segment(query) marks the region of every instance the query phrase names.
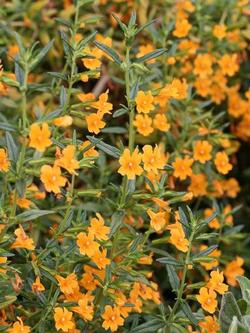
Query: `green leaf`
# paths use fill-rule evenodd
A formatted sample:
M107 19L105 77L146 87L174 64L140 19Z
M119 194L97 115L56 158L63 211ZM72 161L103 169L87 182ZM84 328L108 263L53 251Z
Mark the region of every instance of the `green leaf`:
M120 134L122 134L127 133L127 129L126 128L115 126L117 127L107 127L102 129L101 132L104 133Z
M9 123L0 122L0 129L2 130L16 132L17 130L17 128L12 125L8 124Z
M250 280L247 278L243 276L239 276L236 278L239 283L241 290L243 298L250 306Z
M130 329L130 333L156 333L159 329L164 327L165 326L165 322L160 319L150 319L150 320L142 324L131 330Z
M8 155L9 155L11 161L17 162L18 158L18 150L15 142L12 136L9 132L6 132L6 143L8 151Z
M192 312L192 311L190 307L186 301L182 301L181 305L181 309L183 312L194 326L198 326L198 322L196 318Z
M139 63L147 61L158 57L164 54L167 50L168 49L162 48L161 49L157 49L141 57L135 59L134 62Z
M170 284L173 290L176 291L178 290L180 285L180 281L178 276L173 266L168 264L169 265L166 265L168 275Z
M47 54L53 45L54 43L54 39L53 39L46 45L45 45L35 57L33 61L31 62L30 66L30 70L33 70L41 61Z
M127 113L128 113L128 109L121 108L117 110L113 113L112 117L115 118L116 118Z
M7 307L15 302L17 298L16 296L5 296L5 300L6 299L4 302L0 302L0 309L3 309Z
M223 333L228 333L232 320L233 316L234 317L238 318L239 321L241 321L242 317L240 310L234 297L232 293L230 292L229 292L222 296L221 308L219 314L219 319L222 332Z
M50 210L44 210L33 209L26 211L16 216L17 219L23 222L30 221L40 217L43 216L55 213L54 211Z
M108 55L114 60L114 62L120 65L121 65L122 62L119 56L114 50L107 46L99 42L95 41L94 43L96 47L97 47L107 54Z
M109 237L112 237L120 227L123 221L124 215L124 211L118 211L114 213L111 218L110 230Z
M201 257L206 256L213 252L218 246L219 245L213 245L209 247L202 251L197 254L194 255L192 259L196 259Z
M103 142L99 139L95 139L97 138L91 136L87 136L87 138L91 143L95 144L95 146L107 154L116 158L119 158L121 154L119 149L115 148L115 147L110 145Z
M146 23L137 29L136 34L140 33L142 31L157 21L157 19L155 19L151 21Z
M179 266L179 267L183 266L182 264L175 259L169 255L170 256L166 257L158 258L157 261L163 264L175 266Z
M112 14L113 18L114 18L124 33L127 31L127 26L122 22L118 16L113 13Z
M82 40L78 43L77 48L80 51L82 51L90 41L94 38L97 33L97 31L95 31L88 36Z

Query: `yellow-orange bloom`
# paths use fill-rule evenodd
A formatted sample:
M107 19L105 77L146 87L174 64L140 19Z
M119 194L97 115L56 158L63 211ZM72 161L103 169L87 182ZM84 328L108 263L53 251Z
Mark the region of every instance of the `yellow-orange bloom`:
M53 124L58 127L63 127L63 128L71 126L73 122L73 120L71 116L66 116L68 115L60 117L59 117L55 119L54 118Z
M237 281L236 278L237 276L241 276L244 274L244 270L242 267L244 263L243 257L237 256L236 259L228 263L225 268L224 273L225 276L228 284L234 287L237 285Z
M99 114L102 118L103 116L103 115L107 113L109 114L112 112L109 112L113 109L113 105L111 103L107 102L108 100L108 91L105 91L107 92L101 94L99 97L98 101L96 102L91 103L91 107L92 107L98 110L98 116Z
M57 280L58 281L61 292L67 295L73 294L75 292L79 290L79 287L76 274L75 273L71 273L65 278L59 275L54 276Z
M154 118L153 123L155 128L163 132L167 132L170 128L170 125L165 115L163 114L157 114Z
M214 36L218 39L220 40L224 38L225 36L226 38L226 31L227 27L223 24L218 24L213 27L213 31L212 31Z
M155 146L154 150L151 145L145 145L143 148L142 160L144 164L144 169L148 172L152 171L155 173L157 173L159 169L163 169L166 163L166 157L165 155L158 146Z
M86 115L86 119L88 130L89 132L97 134L99 133L101 129L105 127L105 123L102 119L102 115L101 115L97 113L94 113L87 116Z
M211 160L212 156L211 157L212 146L209 142L204 140L205 141L196 141L194 147L194 160L198 161L203 164L210 160Z
M139 153L137 147L131 155L129 148L126 148L121 156L119 160L120 165L121 165L119 169L118 168L118 173L119 173L124 176L126 175L130 180L135 179L136 174L138 176L142 174L143 170L141 166L140 165L142 158L141 154Z
M17 317L18 321L14 322L13 326L6 331L9 333L27 333L31 332L31 328L28 326L23 324L23 322L21 318Z
M187 36L189 32L192 27L192 25L187 21L189 20L185 19L179 20L181 19L177 20L175 24L175 28L173 32L173 34L175 37L182 38Z
M67 181L66 177L61 176L61 171L59 167L55 165L52 167L49 165L43 165L41 169L41 174L40 178L44 185L47 192L54 192L55 194L60 193L60 187L64 187Z
M217 269L216 271L212 271L210 274L210 279L208 283L207 284L207 288L210 288L208 289L213 290L222 295L226 293L228 291L228 287L224 282L223 284L224 279L223 272L219 272Z
M89 140L85 140L87 141L84 141L80 147L80 150L84 150L83 156L86 158L87 157L95 157L99 156L99 155L98 151L96 151L94 146L93 146L86 150L87 147L90 146L91 146L91 142Z
M4 151L6 150L1 148L0 151L0 172L7 172L9 169L10 165L10 161L8 160L8 156L6 151Z
M96 264L99 269L105 269L106 266L110 264L110 262L111 262L109 258L107 258L107 249L105 249L102 251L99 250L95 252L91 258L94 263Z
M94 240L94 235L92 234L87 234L83 232L80 232L77 236L77 244L79 248L80 253L83 255L88 255L86 256L91 257L93 256L95 252L97 252L99 248L99 244L95 241Z
M48 147L52 145L52 141L50 140L51 132L47 123L42 123L41 127L37 124L36 123L31 125L29 135L30 141L29 146L33 148L34 148L40 152L44 152L44 150Z
M89 225L88 230L89 234L92 234L96 239L101 240L107 240L108 238L108 234L110 230L110 228L104 225L104 221L101 215L102 214L96 213L96 218L92 218L90 221L90 227Z
M199 326L201 329L201 333L216 333L220 331L220 327L216 317L214 316L205 316L204 320L200 322L199 321Z
M168 213L164 211L155 213L150 209L148 209L147 212L150 218L150 225L156 232L160 232L160 231L164 230L164 229L167 224L169 220L169 215Z
M14 232L14 233L16 236L15 242L11 245L11 248L24 248L28 250L34 250L35 248L33 239L27 236L22 226L20 225Z
M41 292L45 290L45 288L42 283L41 284L40 278L38 275L32 285L32 291L35 293Z
M109 330L109 329L113 332L117 330L120 325L121 327L124 323L124 319L122 318L118 307L114 306L114 307L109 306L111 305L106 305L103 313L101 316L104 321L103 320L102 326L105 330Z
M80 168L79 162L75 159L75 151L76 149L74 145L69 145L65 147L62 152L62 156L60 156L60 158L55 161L55 165L65 169L71 174L77 174L75 170Z
M138 91L137 95L135 99L137 111L140 113L148 113L154 109L154 105L153 104L154 98L152 95L151 91L143 92L145 91Z
M224 152L218 152L215 157L215 161L214 161L216 168L218 171L220 173L225 175L226 174L232 169L232 164L230 164L229 159L226 153Z
M168 230L170 230L170 235L171 235L169 240L171 244L172 244L179 250L185 253L186 252L188 251L189 243L189 242L186 238L183 228L180 222L175 222L177 223L172 224L167 227Z
M72 310L80 315L83 319L83 320L87 321L91 321L93 319L94 311L94 306L89 304L89 299L86 295L82 295L80 300L78 302L78 306L73 308Z
M193 159L189 158L190 157L185 156L185 158L177 158L176 157L175 162L172 163L174 169L174 173L173 173L175 177L180 179L181 180L185 180L187 177L192 175L192 169L191 167L193 163Z
M201 78L205 78L211 75L212 75L213 71L212 67L213 61L211 55L207 54L198 54L194 62L194 74L199 76Z
M188 191L192 192L192 193L194 197L203 196L207 194L207 189L208 183L205 174L192 174L191 177L191 183L188 188Z
M212 314L216 311L217 306L216 293L212 290L210 290L204 287L202 287L199 291L199 295L197 295L197 299L198 301L201 305L204 310Z
M73 313L69 311L65 308L56 307L54 310L54 314L55 326L57 330L62 330L63 332L67 332L71 329L73 329L75 325L72 317Z
M237 61L237 54L225 54L218 62L219 65L224 75L233 76L239 69L239 65Z
M148 136L149 135L153 132L152 121L151 117L145 114L146 115L136 115L134 122L134 126L135 125L138 132L140 134L144 136Z

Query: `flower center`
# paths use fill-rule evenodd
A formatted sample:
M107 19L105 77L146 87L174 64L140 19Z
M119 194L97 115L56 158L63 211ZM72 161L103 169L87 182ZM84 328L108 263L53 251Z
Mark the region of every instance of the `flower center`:
M133 164L132 162L129 162L128 165L130 168L134 165Z
M53 182L56 181L56 176L54 174L51 178L51 179Z
M111 320L114 321L115 320L115 316L113 316L115 315L111 316Z

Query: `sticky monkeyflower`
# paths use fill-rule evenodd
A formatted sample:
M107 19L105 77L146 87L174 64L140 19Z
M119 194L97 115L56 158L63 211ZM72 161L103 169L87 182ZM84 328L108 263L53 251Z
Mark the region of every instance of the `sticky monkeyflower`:
M151 91L149 91L145 92L140 90L140 92L139 90L135 99L137 111L140 113L148 113L153 110L154 110L154 104L153 106L154 98L152 95Z
M163 114L158 114L154 117L153 122L154 128L159 130L163 132L167 132L170 128L170 125L168 121L166 116Z
M225 152L218 152L215 157L214 163L218 172L224 175L228 173L231 169L232 171L232 164L230 164L228 156Z
M40 152L44 152L46 148L47 148L52 145L52 141L50 140L51 132L47 123L42 123L40 128L39 124L35 124L37 123L30 125L29 139L30 138L29 146L36 149L36 150Z
M217 305L218 303L216 299L216 293L212 290L207 289L209 288L202 287L199 291L199 295L197 295L197 299L198 301L201 305L204 310L212 314L216 311Z
M205 174L192 174L190 177L191 181L190 185L188 187L188 191L193 193L193 196L196 197L203 196L207 194L207 188L208 184L207 179Z
M219 265L219 260L218 260L221 255L221 251L217 249L213 250L208 256L212 258L213 260L210 262L206 262L208 263L202 262L201 264L207 271L211 270ZM206 249L207 249L207 245L202 245L200 248L201 252L202 251Z
M148 209L147 212L150 218L150 225L156 232L160 232L160 231L164 230L164 229L168 222L169 218L168 213L164 211L155 213L150 209Z
M213 74L213 67L212 69L213 60L210 54L198 54L195 59L194 64L194 71L193 69L194 74L200 77L201 78L206 78L211 75Z
M61 330L64 332L68 332L69 330L73 329L75 325L72 317L73 313L67 310L66 308L56 307L54 310L54 316L55 326L58 331Z
M209 142L205 140L204 141L198 140L200 141L196 141L194 147L194 154L193 156L195 161L198 161L203 164L210 160L211 160L212 156L211 155L212 150L212 146Z
M74 292L79 290L79 287L76 274L75 273L71 273L65 278L59 275L54 276L57 280L58 281L61 292L65 294L66 295L73 294Z
M91 58L86 57L82 59L82 61L84 65L87 69L93 70L98 69L101 65L101 60L99 59L101 56L102 55L99 49L95 48L91 48L87 47L84 50L84 51L86 54L91 56Z
M59 159L58 158L55 162L55 165L65 169L71 174L74 175L78 174L74 171L80 168L79 161L78 162L75 158L75 153L76 149L74 145L68 145L63 149L62 154Z
M55 119L54 119L53 123L55 126L65 128L71 126L73 122L73 120L71 116L66 116L68 115L60 117L59 117Z
M154 149L153 148L153 147L149 145L145 145L143 148L142 161L144 164L144 169L148 172L153 171L151 172L157 173L159 169L163 169L166 163L166 159L165 155L157 145L156 145Z
M224 282L223 284L224 279L223 272L219 272L217 269L216 271L212 271L210 274L210 278L209 281L206 286L208 289L213 290L222 295L226 293L228 291L228 287Z
M9 170L10 164L10 160L9 162L7 151L5 149L1 148L0 151L0 172L6 172Z
M120 167L117 172L124 176L127 176L129 180L135 179L135 176L138 176L142 174L143 170L140 164L142 160L142 157L137 148L134 150L132 154L131 154L129 149L127 147L119 159Z
M67 181L67 179L61 175L61 168L55 165L52 167L49 165L43 165L41 169L41 173L40 178L43 183L45 188L47 192L52 192L56 194L60 193L60 187L64 187Z
M32 285L32 291L35 293L39 293L44 291L45 289L44 285L41 283L40 278L38 275Z
M226 38L226 33L227 27L223 24L218 24L214 26L212 32L214 37L215 37L220 40L224 38L225 36Z
M235 198L237 196L241 189L240 188L239 182L234 178L230 178L226 180L225 180L223 184L224 191L225 191L227 196L231 198Z
M178 19L175 24L175 28L173 32L173 35L178 38L182 38L187 36L189 32L192 27L192 26L188 21L187 19L183 19L183 20Z
M107 249L105 249L101 251L100 250L96 251L91 258L94 263L96 264L99 269L105 269L106 266L110 264L110 260L111 259L107 258Z
M185 158L181 158L177 157L175 160L172 164L172 165L174 169L173 175L181 180L185 180L187 177L192 175L192 169L191 167L193 163L193 159L188 157L188 156L183 157Z
M219 219L215 217L208 223L210 224L208 224L210 228L215 229L219 229L221 225ZM210 208L206 208L204 211L205 218L208 218L215 212L214 209Z
M27 333L31 332L31 328L29 326L25 325L24 324L21 318L19 317L17 317L18 321L14 322L12 326L12 327L7 330L8 333Z
M120 325L121 327L124 323L124 319L121 316L119 308L117 306L111 307L110 305L106 305L104 309L104 311L101 316L104 321L103 320L102 326L105 330L109 330L109 329L113 332L117 330Z
M96 213L96 218L92 218L90 221L90 227L89 225L88 230L89 234L91 234L98 240L107 240L110 229L109 227L105 226L104 221L104 220L101 215L102 214Z
M28 237L24 230L22 226L20 225L14 232L14 233L16 236L16 238L14 242L11 246L11 248L15 249L18 248L23 248L29 250L33 250L35 249L34 242L32 238Z
M139 51L136 55L137 58L143 57L145 55L155 50L155 49L151 43L147 43L147 44L139 46ZM153 59L149 59L151 60L145 61L150 64L151 64L155 62L157 60Z
M173 245L179 250L185 253L186 252L188 251L189 243L189 242L186 238L184 231L180 222L176 222L176 223L169 225L168 225L167 229L170 230L170 237L169 242Z
M218 322L216 317L214 316L205 316L204 320L200 321L199 324L198 324L201 329L201 333L216 333L220 331L220 326Z
M0 273L4 273L8 270L1 268L1 265L3 265L7 263L7 257L0 256ZM0 230L1 232L1 228Z
M99 244L95 241L94 240L94 235L92 234L87 234L83 232L80 232L77 236L77 244L79 248L80 253L83 255L88 255L86 256L91 257L93 256L95 252L97 252L99 248Z
M102 117L105 115L103 114L108 114L112 113L110 112L113 108L113 105L111 103L107 102L108 100L108 91L105 91L107 92L101 94L99 97L98 101L91 103L91 107L96 109L99 111L96 113Z
M78 313L84 321L90 321L93 319L94 311L94 306L89 304L89 298L85 296L87 295L82 295L80 300L78 302L78 306L73 308L73 312Z
M98 157L99 155L98 151L96 151L94 146L93 146L89 140L87 140L83 142L79 149L84 151L83 155L85 158L88 157ZM86 148L89 147L89 149Z
M181 79L183 80L177 79L175 78L169 86L169 92L171 97L178 100L182 100L186 98L187 98L188 94L188 85L186 81L186 79Z
M134 126L135 126L139 134L146 136L150 135L153 131L154 130L152 126L152 118L145 114L145 115L138 114L140 115L136 115L134 122Z
M237 285L237 281L235 277L244 275L244 270L242 267L244 263L243 257L237 256L236 259L235 259L227 264L224 270L224 274L227 280L227 283L232 286L234 287Z
M239 65L237 59L237 54L225 54L218 62L219 65L223 74L225 75L232 76L239 70Z
M97 134L100 133L100 130L105 127L106 123L102 120L102 115L97 113L94 113L87 116L86 115L86 119L88 130L89 132Z

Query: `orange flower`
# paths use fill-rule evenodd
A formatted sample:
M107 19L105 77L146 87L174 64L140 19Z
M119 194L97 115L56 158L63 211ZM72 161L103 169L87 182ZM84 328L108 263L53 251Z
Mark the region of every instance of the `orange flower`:
M16 234L16 239L14 243L11 246L11 248L24 248L28 250L34 250L35 248L33 239L29 238L26 234L22 226L20 225L14 232L15 236Z
M142 158L140 153L139 153L137 147L131 155L129 148L126 148L121 156L119 160L119 162L121 166L118 170L118 174L119 173L124 176L126 175L127 176L129 180L134 179L136 175L141 175L143 171L142 167L140 165Z
M101 316L104 320L102 326L105 330L109 330L109 329L113 332L117 330L120 325L121 327L124 323L124 319L122 318L118 307L114 306L114 307L109 306L111 305L106 305L103 313Z
M215 157L215 161L214 161L216 168L217 169L219 173L223 174L227 174L232 168L232 164L229 163L229 159L226 153L224 152L218 152Z
M233 76L239 69L239 65L237 61L237 54L225 54L218 62L219 65L224 75Z
M218 305L216 298L216 293L212 290L210 290L204 287L203 287L199 290L199 294L197 297L198 302L199 302L204 310L212 314L213 313L216 311L217 303Z
M75 273L71 273L65 278L61 277L60 275L56 275L55 277L57 280L58 281L61 292L67 295L73 294L75 292L79 290L79 287L76 274Z
M55 165L61 167L65 169L71 174L77 175L77 173L75 171L75 170L80 168L79 162L75 159L75 151L76 149L74 145L68 145L63 149L61 157L55 161Z
M0 256L0 273L5 273L6 271L6 269L1 268L1 265L5 265L7 262L7 257L4 257ZM0 231L1 233L1 228Z
M148 113L154 109L154 105L153 104L154 98L152 95L151 91L146 92L142 91L138 91L137 95L135 99L137 111L140 113Z
M215 250L211 252L208 256L214 258L214 260L210 262L204 263L206 262L201 263L202 266L207 270L211 270L219 265L219 261L216 258L220 257L221 253L221 251L217 249L215 249ZM201 248L201 250L205 250L207 247L206 245L202 245Z
M226 293L228 291L228 287L224 282L223 284L224 279L223 272L219 272L217 269L216 271L212 271L210 274L210 279L208 283L207 284L207 288L210 288L208 289L213 290L222 295Z
M69 311L65 308L56 307L54 310L54 314L55 326L57 330L61 330L60 329L64 332L68 332L69 330L74 328L74 324L73 319L72 317L73 313Z
M157 114L154 119L153 122L155 128L161 131L166 132L170 129L170 124L169 124L167 119L165 115L163 114Z
M73 122L73 120L71 116L66 116L68 115L60 117L59 117L55 119L54 118L53 124L58 127L63 127L63 128L71 126Z
M216 317L214 316L205 316L204 320L200 322L199 321L199 326L201 329L201 333L216 333L220 331L220 327Z
M61 171L59 167L55 165L52 167L49 165L43 165L41 169L41 174L40 178L44 185L47 192L54 192L55 194L60 193L60 187L66 186L65 185L67 180L65 177L61 176Z
M94 309L93 305L89 305L89 299L86 295L82 295L80 300L78 302L78 306L73 308L73 311L77 313L82 317L84 321L91 321L93 318L94 313Z
M198 94L203 97L207 97L210 94L211 90L211 79L209 78L203 78L197 77L197 78L194 82L194 87L195 87Z
M150 224L153 229L157 232L158 232L162 231L168 222L169 221L169 217L168 213L164 211L162 212L154 213L150 208L149 210L148 208L147 213L150 217Z
M78 92L77 97L81 102L85 103L89 103L94 101L95 99L95 95L92 93L79 93Z
M175 37L182 38L187 36L189 32L192 27L192 25L187 21L189 20L185 19L180 20L180 19L176 21L175 26L175 31L174 29L173 34Z
M187 177L192 175L192 169L191 167L193 163L193 159L189 158L190 157L185 156L185 158L177 158L176 157L175 162L172 163L174 169L174 173L173 173L175 177L180 179L181 180L185 180Z
M86 115L86 119L88 130L89 132L97 134L99 133L101 129L105 127L106 124L103 120L102 122L102 117L101 115L97 113L94 113L87 116Z
M94 70L100 67L101 67L101 61L98 59L100 58L102 54L101 53L102 51L97 48L92 48L86 47L84 50L88 57L89 54L92 58L90 58L86 57L82 59L82 61L84 65L87 69Z
M175 99L180 100L187 98L188 94L188 84L186 83L186 79L181 79L183 80L178 79L174 79L170 85L169 87L170 91L170 96Z
M169 240L171 244L172 244L179 250L185 253L186 252L188 251L189 243L189 242L186 238L184 231L180 222L175 222L177 223L172 224L167 227L168 230L170 230L170 235L171 235Z
M140 134L144 136L148 136L149 135L153 132L152 121L151 117L150 117L147 115L136 115L134 122L134 126L135 125L138 132Z
M208 224L210 228L217 229L221 228L220 227L220 223L218 219L216 218L213 219L213 220L208 223L210 224ZM205 218L207 218L211 216L214 212L214 209L208 208L207 207L204 211Z
M94 241L94 235L92 234L87 234L83 232L80 232L77 236L77 244L79 248L80 253L83 255L87 255L88 257L92 257L98 250L99 249L99 245L98 243Z
M101 215L102 214L96 213L97 218L92 218L90 222L90 227L88 227L88 231L90 235L91 233L96 239L101 240L107 240L108 238L108 234L110 230L110 228L104 225L104 221Z
M96 102L91 103L91 107L92 107L98 110L97 114L101 116L102 118L106 113L110 114L111 112L109 111L113 109L113 105L112 104L107 102L108 100L108 91L105 91L107 92L101 94L99 97L98 101Z
M106 266L110 264L110 260L111 259L107 258L107 249L102 250L104 251L96 251L93 255L91 259L96 264L99 269L105 269Z
M29 135L30 141L29 146L33 148L34 148L40 152L44 152L44 150L48 147L52 145L52 141L50 139L51 133L47 123L42 123L41 128L38 123L37 125L36 123L31 125Z
M166 163L166 159L165 155L157 145L156 145L154 149L149 145L145 145L143 148L142 160L144 164L144 169L148 172L153 171L151 172L157 173L158 171L158 169L163 169Z
M31 332L31 328L28 326L24 325L22 319L19 317L17 317L18 321L15 322L12 327L7 330L8 333L27 333Z
M93 146L86 150L87 147L91 145L91 142L89 140L85 140L87 141L84 141L80 147L80 150L84 150L83 156L86 158L87 157L95 157L99 156L99 155L98 151L96 151L94 146Z
M213 27L213 31L212 31L214 36L218 39L220 40L224 38L225 36L226 38L226 31L227 27L223 24L218 24Z
M34 293L38 293L44 291L45 289L45 288L42 283L41 284L40 278L38 275L32 285L32 290Z
M193 196L196 197L203 196L207 194L207 184L208 186L207 180L205 174L192 174L191 177L191 183L188 188L188 191L192 192Z
M226 195L231 198L235 198L238 194L240 191L240 187L238 182L237 179L233 178L229 178L229 179L224 181L223 185L225 192L226 190Z
M225 268L224 273L225 276L228 284L234 287L237 285L237 281L236 278L237 276L241 276L244 274L244 270L242 267L244 263L243 257L237 256L236 259L228 263Z
M152 44L148 43L145 45L143 45L139 46L139 52L137 52L136 57L138 58L143 56L155 50L155 49ZM147 61L146 62L150 64L155 63L156 59L152 59Z
M17 198L16 201L17 205L21 208L27 209L31 207L30 206L32 203L32 201L26 198Z
M213 63L212 58L209 54L198 54L194 62L194 74L199 76L201 78L205 78L211 75L212 75L213 71L212 66Z
M194 160L198 161L203 164L210 160L211 160L212 156L211 157L212 146L209 142L204 140L205 141L197 141L195 142L194 151Z
M9 169L10 165L10 161L8 159L7 152L5 151L6 150L1 148L0 151L0 172L7 172Z

